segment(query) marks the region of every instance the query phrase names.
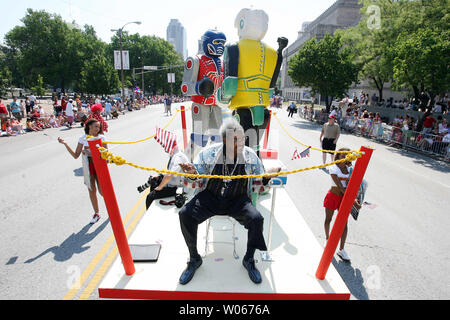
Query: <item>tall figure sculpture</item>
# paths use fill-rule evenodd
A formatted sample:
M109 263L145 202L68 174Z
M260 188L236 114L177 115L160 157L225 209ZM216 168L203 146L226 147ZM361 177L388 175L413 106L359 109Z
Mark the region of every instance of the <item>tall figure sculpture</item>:
M247 145L253 148L259 154L259 143L262 136L262 132L266 129L270 115L267 109L280 72L282 61L282 50L288 46L288 39L282 37L278 39L279 47L277 51L261 41L267 32L268 28L268 16L263 10L241 9L235 21L235 26L238 30L240 41L236 44L226 45L224 56L224 82L218 93L221 102L230 102L229 107L246 132L247 138Z
M225 49L226 37L222 32L215 30L208 30L202 37L202 47L204 53L191 57L186 60L184 75L181 89L184 96L192 96L193 103L192 108L193 132L198 138L203 140L202 136L210 132L217 134L222 123L222 109L217 105L216 94L218 89L222 85L223 79L223 63L221 60ZM191 150L194 157L199 151Z

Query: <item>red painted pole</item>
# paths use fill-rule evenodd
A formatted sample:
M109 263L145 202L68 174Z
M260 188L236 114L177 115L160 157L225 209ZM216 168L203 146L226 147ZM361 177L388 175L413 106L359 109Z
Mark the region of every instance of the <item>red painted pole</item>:
M357 159L354 169L340 207L337 217L332 230L316 273L316 278L320 280L324 280L344 230L346 225L352 208L365 174L373 152L373 149L365 147L361 147L360 151L363 153L362 158Z
M268 144L270 129L272 115L272 111L270 110L269 109L270 117L269 115L269 120L265 133L263 148L263 149L267 149L268 145Z
M185 107L183 106L181 106L181 110L182 124L183 133L184 145L184 150L186 151L188 146L187 133L186 120Z
M123 224L109 171L106 160L102 159L99 151L98 146L102 147L102 139L94 138L88 141L91 152L94 165L97 174L98 180L103 196L108 213L113 232L126 274L130 276L135 273L135 268L128 242L125 230Z

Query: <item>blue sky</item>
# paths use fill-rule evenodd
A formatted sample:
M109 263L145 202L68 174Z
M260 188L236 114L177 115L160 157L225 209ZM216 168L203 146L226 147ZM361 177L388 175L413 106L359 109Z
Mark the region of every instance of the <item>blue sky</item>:
M9 3L0 20L0 40L3 41L5 34L15 26L21 24L21 20L25 15L26 9L43 10L61 15L63 19L69 22L75 20L78 25L90 24L94 27L99 37L105 42L109 42L112 35L111 29L116 29L131 21L142 21L142 25L128 25L125 30L143 35L155 35L166 39L166 29L171 19L178 19L186 29L189 55L195 54L197 50L198 40L207 29L216 28L224 32L231 43L238 40L237 33L234 27L235 17L242 8L251 7L264 10L269 16L269 30L263 41L275 48L277 47L276 39L280 36L284 36L289 39L290 43L294 42L303 22L312 21L335 2L335 0L316 0L312 1L304 0L227 0L221 1L193 0L189 1L173 0L129 0L125 1L121 0L16 0Z

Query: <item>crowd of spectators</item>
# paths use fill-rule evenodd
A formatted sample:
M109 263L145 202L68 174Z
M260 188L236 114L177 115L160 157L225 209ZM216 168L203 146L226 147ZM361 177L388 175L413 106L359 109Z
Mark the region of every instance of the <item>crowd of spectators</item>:
M15 96L10 103L3 104L2 99L0 99L0 115L1 125L0 136L16 136L31 132L43 131L44 129L66 127L70 130L74 125L79 124L83 127L87 120L92 117L101 118L103 123L107 120L117 119L126 113L144 109L150 105L159 104L163 104L168 95L156 95L144 97L140 92L125 98L123 103L120 98L93 96L74 95L70 96L66 95L61 95L59 100L55 92L50 101L52 108L46 110L33 94L23 99L19 100ZM175 103L184 101L188 98L177 96L170 96L171 100ZM94 105L101 105L103 110L92 110ZM44 102L48 105L48 99Z
M448 160L450 155L450 135L447 120L444 116L448 109L440 109L445 111L433 115L434 108L425 108L425 112L419 114L416 118L409 115L401 115L397 114L393 119L383 118L379 112L371 112L367 109L366 100L363 100L364 104L352 102L358 100L342 100L338 106L332 107L329 114L325 108L321 110L314 109L310 106L302 105L300 108L300 114L303 118L321 123L325 123L330 115L334 115L337 122L344 131L361 135L399 145L443 156Z
M371 106L376 107L409 110L425 112L428 110L434 113L441 113L444 115L448 113L450 109L450 100L447 93L437 96L433 99L425 92L421 92L418 98L414 97L408 99L406 98L398 100L395 100L391 97L387 100L379 98L375 93L370 97L368 93L361 92L359 98L356 94L353 94L352 98L347 97L341 101L346 104L351 103L360 106Z

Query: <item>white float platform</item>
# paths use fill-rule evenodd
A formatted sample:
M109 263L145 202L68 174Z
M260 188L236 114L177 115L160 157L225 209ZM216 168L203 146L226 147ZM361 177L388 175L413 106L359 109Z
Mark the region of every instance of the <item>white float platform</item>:
M291 300L350 299L350 292L332 264L329 269L325 280L318 280L315 275L323 250L285 190L281 188L277 190L271 249L270 255L274 262L262 261L260 251L255 253L256 265L261 273L263 280L261 284L257 285L250 281L247 271L241 263L246 250L247 230L242 226L236 223L236 249L240 257L237 261L233 256L231 223L225 219L216 219L211 222L209 252L203 259L203 264L197 271L191 282L184 286L179 284L179 278L186 266L188 258L188 251L181 232L177 208L173 206L165 207L155 201L139 223L129 240L129 244L149 244L160 243L162 246L157 263L135 263L136 273L131 276L126 276L119 255L98 287L99 297L107 299L193 300ZM269 230L272 190L270 194L260 197L257 207L265 219L264 232L267 241ZM204 253L205 245L206 224L201 224L198 230L198 249L200 254Z

